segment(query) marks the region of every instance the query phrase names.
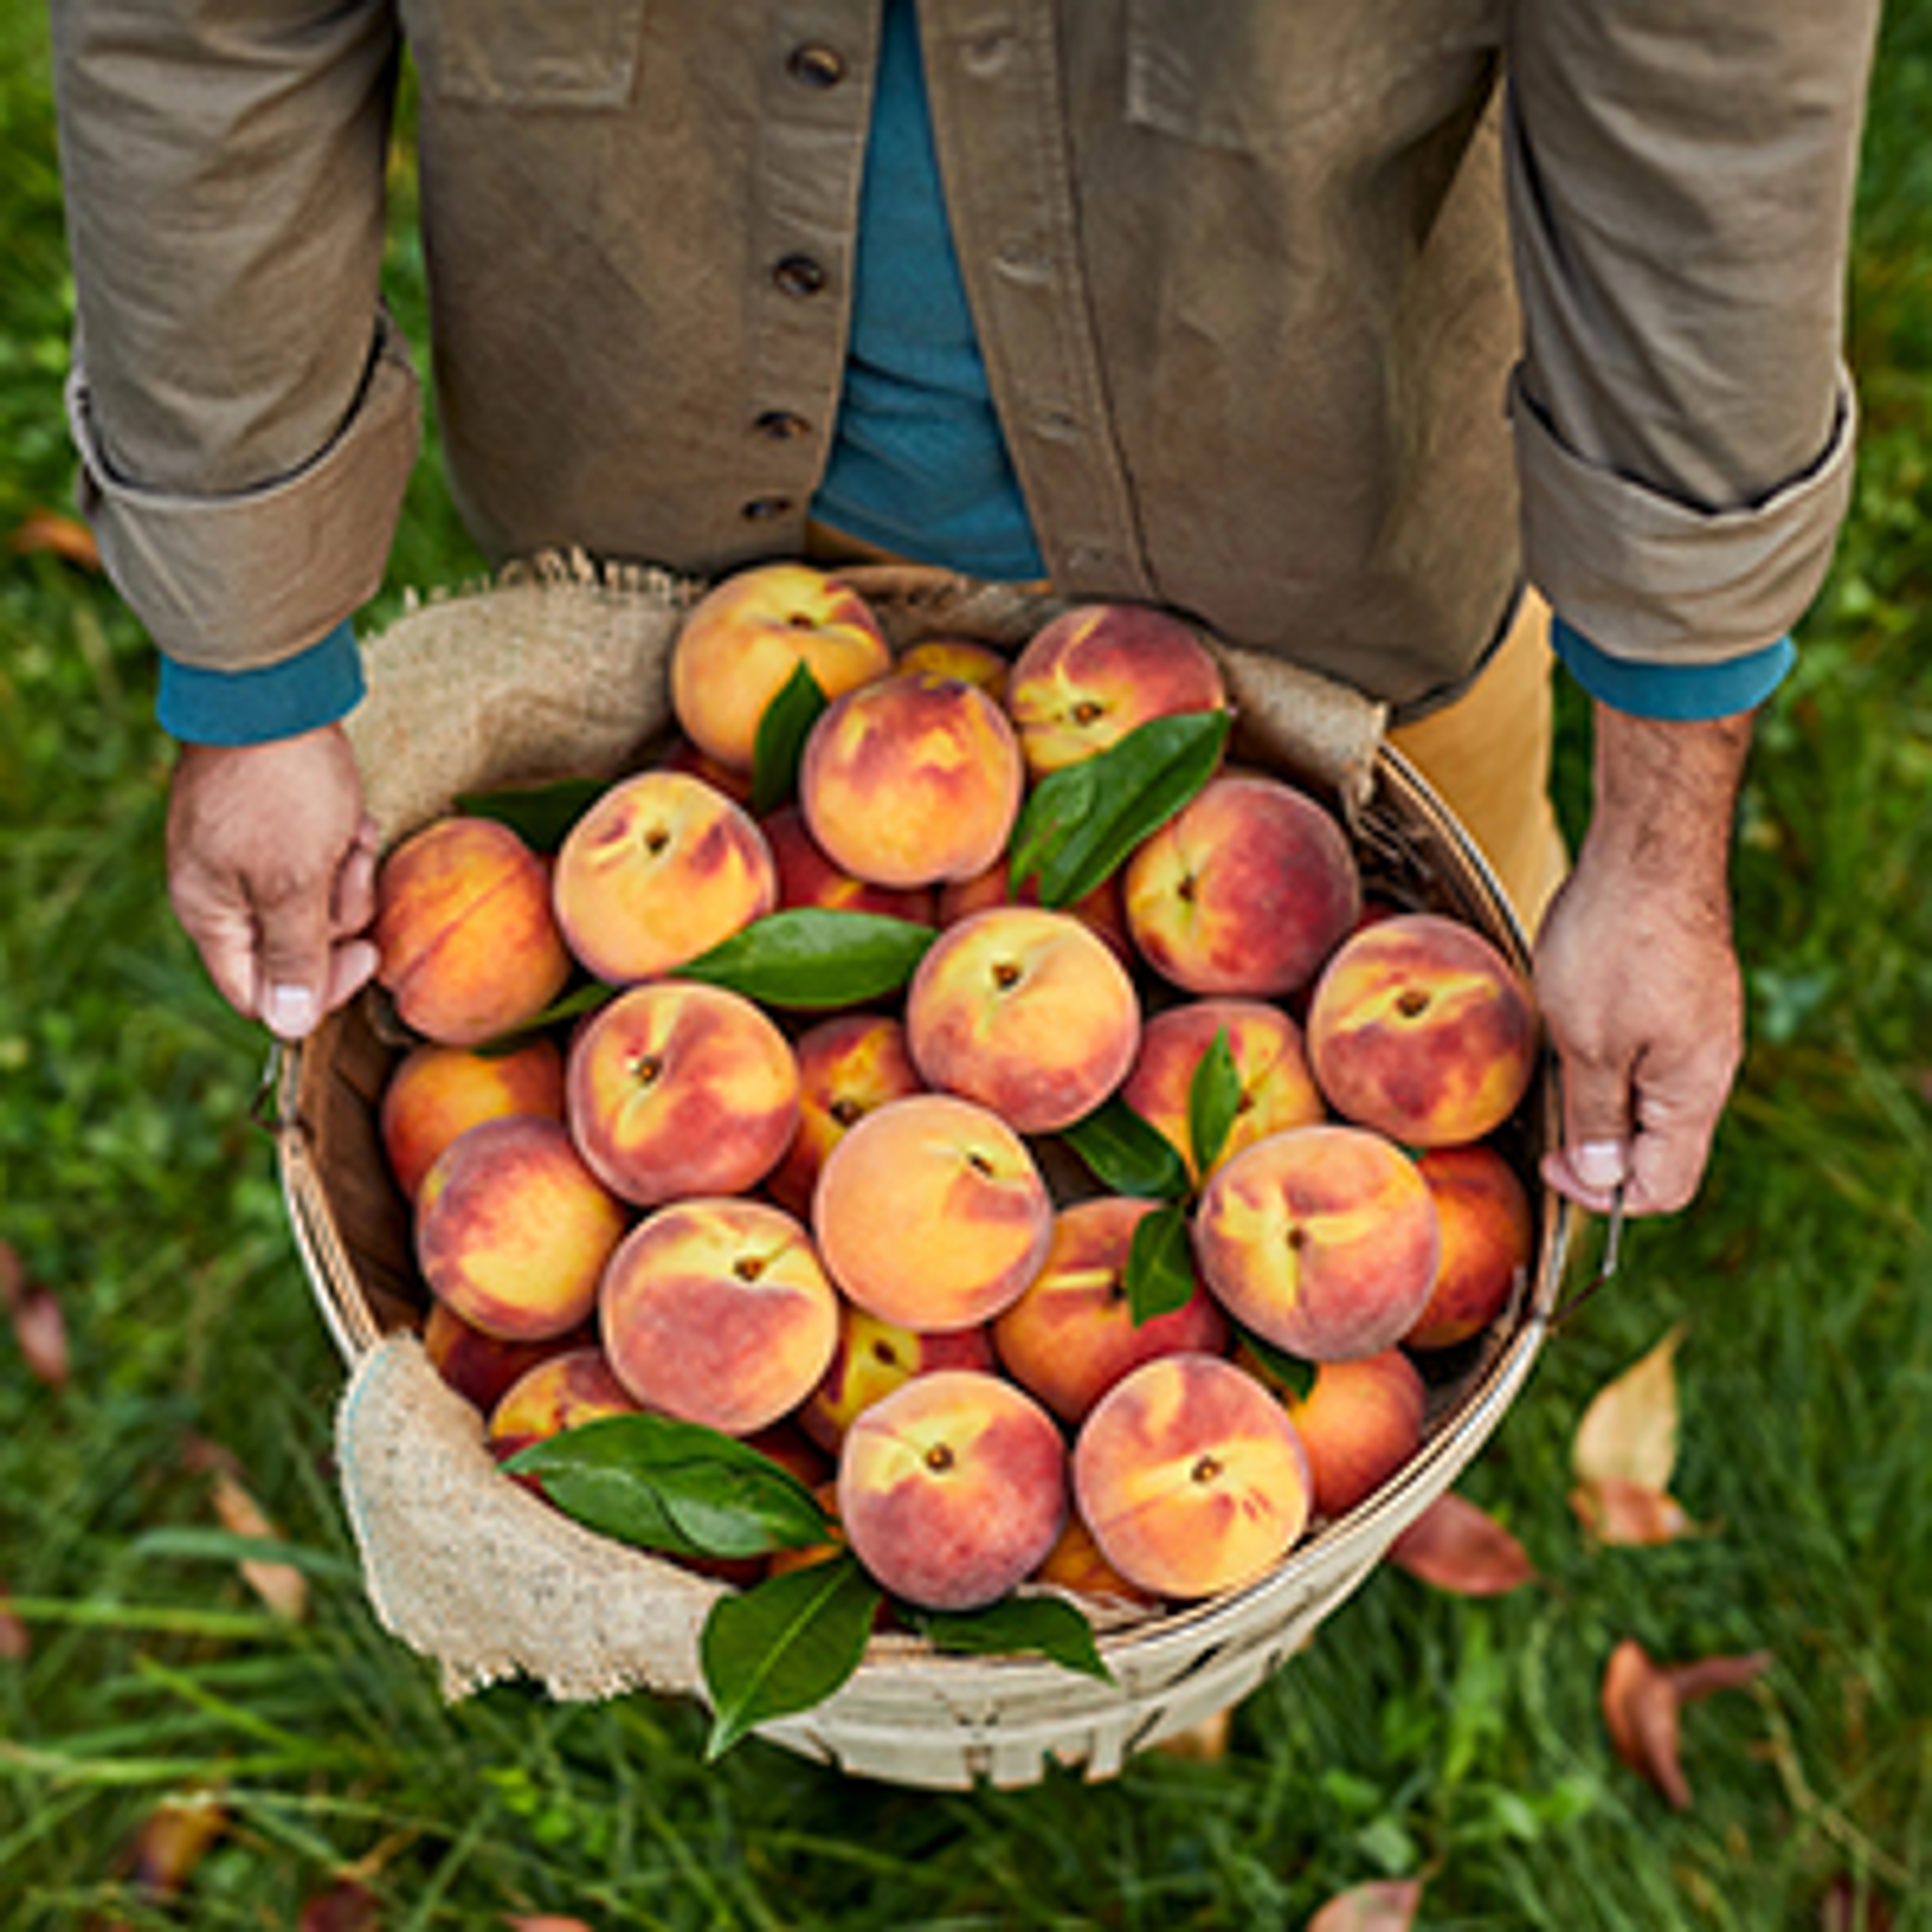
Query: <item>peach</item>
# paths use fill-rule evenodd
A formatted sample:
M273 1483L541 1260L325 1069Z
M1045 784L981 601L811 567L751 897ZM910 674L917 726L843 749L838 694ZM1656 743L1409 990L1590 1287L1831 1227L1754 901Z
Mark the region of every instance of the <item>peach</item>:
M674 738L654 762L657 769L684 773L705 782L742 807L750 808L753 792L752 772L728 767L702 752L686 737Z
M1306 1036L1316 1078L1336 1113L1414 1147L1431 1148L1478 1142L1508 1118L1527 1092L1535 1070L1539 1038L1537 1014L1528 985L1497 947L1474 928L1440 914L1401 914L1361 929L1340 946L1322 974L1310 1002Z
M602 1341L617 1378L638 1402L662 1413L740 1436L768 1428L797 1406L822 1378L838 1339L838 1303L803 1225L781 1210L756 1201L716 1196L682 1200L656 1210L632 1230L610 1259L598 1300Z
M987 1109L953 1096L925 1093L885 1103L856 1122L826 1156L814 1193L812 1218L826 1267L844 1293L861 1308L890 1323L921 1332L966 1329L989 1319L1021 1294L1044 1258L1052 1231L1052 1203L1029 1148L1013 1128Z
M1234 1156L1210 1178L1196 1212L1192 1235L1196 1262L1209 1288L1236 1321L1279 1348L1314 1361L1357 1358L1386 1349L1408 1330L1428 1300L1440 1258L1441 1234L1433 1201L1414 1162L1381 1135L1349 1125L1318 1124L1279 1132Z
M564 1334L586 1322L595 1305L599 1276L628 1225L622 1204L586 1165L562 1124L532 1116L514 1116L479 1124L456 1138L432 1164L418 1195L414 1232L418 1261L430 1289L470 1325L506 1341L532 1341Z
M594 1341L554 1355L530 1369L506 1391L489 1413L485 1430L485 1445L500 1462L534 1444L594 1420L639 1412L639 1406L614 1376L604 1352Z
M1360 877L1348 839L1337 821L1310 796L1277 778L1244 773L1217 776L1130 856L1122 880L1129 928L1145 962L1170 982L1195 994L1272 997L1289 994L1310 980L1354 923L1360 908Z
M1427 1406L1426 1388L1414 1364L1399 1348L1354 1360L1319 1364L1307 1395L1288 1401L1288 1410L1308 1455L1316 1512L1331 1519L1340 1516L1370 1496L1412 1459L1422 1444Z
M1109 1388L1143 1361L1174 1353L1222 1354L1228 1346L1228 1327L1223 1312L1199 1286L1179 1309L1135 1323L1125 1281L1135 1228L1157 1203L1118 1196L1100 1196L1070 1204L1057 1214L1046 1261L1020 1298L998 1316L993 1324L993 1340L1004 1370L1064 1423L1076 1426Z
M1215 1165L1277 1130L1318 1123L1326 1118L1326 1107L1308 1066L1301 1030L1281 1008L1262 1000L1204 998L1182 1003L1149 1017L1144 1024L1138 1053L1120 1095L1126 1105L1164 1135L1181 1155L1196 1182L1202 1180L1195 1159L1189 1106L1195 1076L1218 1034L1226 1033L1240 1093L1234 1118Z
M1159 1606L1160 1598L1130 1582L1108 1562L1077 1509L1071 1509L1061 1534L1034 1574L1034 1580L1117 1607L1153 1608Z
M445 1383L487 1416L506 1390L530 1370L561 1353L595 1339L593 1330L588 1324L562 1334L526 1342L508 1342L485 1334L458 1316L446 1303L432 1299L422 1330L424 1352Z
M1004 907L978 914L944 930L920 960L907 991L904 1017L910 1056L927 1084L980 1102L1025 1134L1053 1132L1089 1113L1120 1084L1132 1064L1141 1034L1138 995L1124 967L1090 929L1070 914L1033 908Z
M975 913L1008 905L1036 906L1039 903L1038 879L1029 877L1014 891L1007 860L1004 856L992 866L968 879L950 882L939 890L937 908L938 922L943 927L953 925ZM1130 970L1138 963L1122 901L1119 873L1116 871L1064 910L1094 931Z
M454 1046L473 1046L528 1023L553 1002L568 979L572 961L552 910L550 873L544 862L510 827L494 820L460 814L436 820L406 838L386 856L379 871L372 937L380 959L376 978L391 994L402 1022L430 1040Z
M1029 772L1037 778L1108 748L1142 724L1162 716L1226 709L1226 694L1217 665L1195 633L1179 619L1151 607L1117 603L1079 606L1052 620L1035 634L1012 664L1006 695Z
M994 1375L957 1368L913 1378L866 1409L851 1425L842 1450L838 1480L838 1514L850 1548L878 1583L894 1596L927 1609L955 1612L982 1606L1004 1596L1037 1567L1059 1537L1068 1508L1066 1449L1056 1424L1028 1395Z
M778 1204L802 1218L808 1218L818 1174L831 1148L859 1118L886 1102L926 1090L907 1048L904 1027L899 1019L886 1013L854 1012L836 1015L808 1027L792 1042L799 1074L800 1102L798 1126L784 1157L765 1182L766 1190Z
M1013 730L998 704L974 684L916 671L896 674L841 697L818 718L806 741L800 768L800 800L812 835L836 865L856 877L887 886L910 889L972 875L993 863L1004 850L1021 802L1024 771Z
M1504 1312L1534 1262L1537 1232L1529 1194L1516 1172L1493 1147L1480 1143L1427 1150L1417 1164L1436 1203L1442 1233L1442 1256L1434 1288L1421 1315L1402 1340L1409 1348L1430 1350L1454 1346L1478 1333Z
M763 833L747 812L712 786L685 773L653 769L620 782L608 788L572 826L558 854L554 888L556 919L574 955L594 976L614 984L628 984L670 972L730 937L777 904L778 873Z
M922 640L908 646L898 657L896 668L902 670L921 670L976 684L999 703L1004 703L1010 668L1008 659L998 651L970 640L941 638Z
M760 824L776 868L778 904L782 908L814 908L875 914L932 926L937 922L934 896L931 887L904 889L877 885L854 877L837 866L813 838L798 805L782 806L766 816Z
M1287 1554L1306 1527L1312 1504L1308 1456L1286 1412L1253 1378L1218 1356L1174 1354L1144 1364L1114 1385L1090 1413L1076 1439L1072 1468L1076 1505L1107 1562L1136 1587L1163 1598L1191 1600L1241 1587L1258 1579Z
M685 1195L739 1192L757 1185L783 1158L800 1119L800 1072L789 1043L773 1022L748 998L698 982L661 981L631 988L592 1016L574 1040L566 1063L566 1104L570 1129L588 1165L617 1196L646 1208Z
M378 1128L389 1168L406 1198L412 1200L434 1160L460 1132L486 1120L524 1113L562 1120L564 1111L562 1055L554 1040L540 1036L508 1053L486 1056L463 1048L426 1043L412 1049L395 1066L385 1085L378 1112Z
M855 1418L885 1394L916 1376L951 1367L992 1371L997 1365L990 1334L984 1325L940 1333L921 1334L880 1319L847 1300L841 1306L838 1340L825 1376L800 1407L796 1420L808 1438L827 1451L836 1454Z
M700 750L727 768L748 773L754 766L758 729L766 711L802 664L829 701L888 673L892 655L876 616L862 597L841 579L802 564L782 562L754 566L721 580L700 598L685 616L673 647L670 669L672 706L684 732Z

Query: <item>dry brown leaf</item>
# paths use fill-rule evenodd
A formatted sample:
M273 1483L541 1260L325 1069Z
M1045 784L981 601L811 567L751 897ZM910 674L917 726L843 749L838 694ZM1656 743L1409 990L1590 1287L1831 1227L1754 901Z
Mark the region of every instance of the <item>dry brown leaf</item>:
M238 1566L242 1576L272 1612L289 1621L300 1621L308 1608L308 1586L301 1572L289 1564L268 1561L244 1560ZM281 1534L237 1479L226 1469L217 1468L214 1474L213 1498L215 1511L224 1527L232 1534L277 1540Z
M1647 1546L1663 1544L1706 1531L1708 1526L1693 1522L1682 1506L1670 1495L1616 1478L1607 1478L1593 1485L1579 1486L1569 1496L1572 1509L1586 1531L1606 1545Z
M1679 1417L1674 1358L1687 1331L1679 1323L1633 1367L1601 1388L1586 1411L1573 1442L1573 1469L1580 1484L1594 1488L1613 1479L1654 1492L1667 1492L1676 1460Z
M1659 1666L1634 1640L1624 1640L1615 1648L1606 1667L1601 1689L1603 1714L1614 1748L1622 1762L1652 1784L1675 1809L1685 1809L1692 1798L1679 1756L1680 1706L1718 1689L1739 1687L1758 1676L1772 1661L1768 1652L1708 1658L1675 1666Z
M305 1903L302 1910L297 1932L376 1932L380 1923L376 1898L366 1888L353 1880L343 1880Z
M219 1803L210 1799L169 1799L148 1815L136 1831L128 1858L128 1875L130 1884L152 1898L172 1898L182 1891L201 1859L226 1828L226 1814Z
M1895 1919L1888 1900L1849 1875L1842 1873L1834 1879L1820 1900L1819 1918L1820 1932L1892 1932Z
M9 548L16 554L49 554L82 569L98 573L103 566L94 535L86 524L70 516L38 508L29 512L11 535Z
M504 1922L511 1932L596 1932L587 1922L578 1918L544 1914L538 1915L514 1915L507 1916Z
M1457 1594L1478 1597L1505 1594L1535 1580L1536 1571L1522 1546L1510 1532L1477 1505L1451 1491L1436 1499L1397 1536L1388 1552L1389 1561L1433 1587Z
M0 1582L0 1660L14 1662L23 1660L31 1654L32 1639L27 1625L10 1610L9 1592L4 1582Z
M31 1372L48 1387L62 1388L68 1379L70 1364L67 1334L62 1308L51 1290L30 1282L16 1252L9 1244L0 1241L0 1300L8 1312L20 1352Z
M1408 1932L1419 1910L1423 1887L1420 1880L1376 1881L1352 1888L1329 1900L1309 1920L1304 1932Z

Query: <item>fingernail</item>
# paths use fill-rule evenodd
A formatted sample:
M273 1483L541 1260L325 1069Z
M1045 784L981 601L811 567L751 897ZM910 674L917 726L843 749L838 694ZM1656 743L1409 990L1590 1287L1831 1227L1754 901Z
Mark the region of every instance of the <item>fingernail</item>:
M264 1018L269 1029L283 1040L296 1040L306 1036L315 1024L315 1000L310 991L303 986L272 986L267 996Z
M1624 1181L1627 1173L1623 1144L1612 1140L1582 1142L1576 1148L1570 1157L1570 1166L1577 1178L1585 1185L1594 1190L1612 1189Z

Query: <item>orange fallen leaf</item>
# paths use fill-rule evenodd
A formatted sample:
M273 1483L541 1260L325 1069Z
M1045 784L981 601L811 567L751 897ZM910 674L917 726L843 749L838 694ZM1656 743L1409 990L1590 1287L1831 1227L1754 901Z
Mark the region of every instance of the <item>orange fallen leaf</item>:
M213 1799L173 1798L164 1802L146 1817L135 1833L128 1859L129 1882L145 1894L154 1899L173 1898L183 1890L201 1859L224 1830L227 1820L223 1808Z
M301 1571L288 1564L272 1561L242 1560L238 1567L244 1580L272 1612L290 1621L298 1621L307 1613L308 1585ZM233 1474L219 1468L214 1474L213 1500L216 1513L224 1527L235 1535L279 1540L280 1532Z
M1570 1501L1586 1529L1605 1543L1646 1544L1671 1540L1695 1527L1668 1490L1678 1454L1680 1418L1674 1359L1687 1332L1679 1323L1630 1369L1601 1388L1583 1415L1573 1442L1572 1462L1578 1486Z
M1595 1484L1580 1486L1570 1494L1570 1507L1585 1529L1601 1543L1619 1546L1664 1544L1706 1530L1708 1526L1694 1523L1680 1503L1666 1492L1646 1488L1618 1478L1606 1478Z
M22 1661L32 1652L32 1638L27 1625L10 1610L9 1592L4 1581L0 1581L0 1661Z
M52 554L76 568L98 573L103 566L94 535L87 525L73 517L39 508L30 512L12 533L9 548L16 554Z
M1623 1762L1653 1784L1676 1810L1688 1808L1692 1796L1678 1756L1681 1706L1719 1689L1740 1687L1762 1672L1772 1660L1769 1652L1760 1652L1666 1666L1658 1664L1637 1641L1626 1639L1616 1646L1606 1666L1601 1688L1602 1708L1613 1748Z
M354 1880L342 1880L304 1904L297 1932L375 1932L379 1923L376 1900L366 1888Z
M1522 1546L1514 1534L1478 1506L1452 1491L1437 1498L1398 1535L1388 1551L1388 1560L1428 1585L1454 1594L1477 1597L1505 1594L1535 1580L1535 1569Z
M1418 1880L1376 1881L1352 1888L1329 1900L1308 1922L1304 1932L1407 1932L1414 1922L1420 1906L1423 1885Z
M69 1349L62 1307L51 1290L30 1281L16 1251L8 1244L0 1241L0 1302L8 1310L20 1352L31 1372L50 1388L64 1387L69 1376Z

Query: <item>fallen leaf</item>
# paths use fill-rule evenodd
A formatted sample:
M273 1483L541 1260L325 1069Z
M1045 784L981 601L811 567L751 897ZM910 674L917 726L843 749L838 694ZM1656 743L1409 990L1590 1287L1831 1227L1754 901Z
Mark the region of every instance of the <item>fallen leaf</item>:
M576 1918L550 1915L514 1915L506 1917L504 1922L512 1932L596 1932L588 1922Z
M1669 1543L1691 1534L1706 1533L1710 1526L1694 1523L1676 1499L1664 1492L1647 1488L1618 1478L1606 1478L1595 1484L1580 1486L1570 1494L1570 1507L1586 1531L1602 1544L1618 1546L1651 1546Z
M379 1923L376 1901L373 1894L358 1882L344 1880L306 1902L302 1907L297 1932L375 1932Z
M1452 1491L1437 1498L1398 1535L1388 1551L1388 1560L1428 1585L1459 1595L1479 1597L1504 1594L1535 1580L1535 1569L1522 1546L1513 1534L1477 1505Z
M242 1576L272 1612L290 1621L299 1621L306 1614L308 1586L301 1572L290 1565L269 1561L244 1560L238 1565ZM278 1540L280 1533L234 1475L218 1468L214 1474L213 1499L216 1513L224 1527L235 1535L272 1540Z
M1652 1783L1676 1810L1688 1808L1692 1797L1678 1756L1681 1706L1723 1688L1737 1688L1758 1676L1772 1660L1768 1652L1709 1658L1674 1666L1659 1666L1638 1642L1626 1639L1615 1647L1606 1670L1600 1692L1604 1720L1615 1750L1624 1764Z
M226 1817L222 1806L212 1799L176 1798L164 1802L146 1816L136 1832L128 1858L128 1877L132 1886L152 1899L172 1898L182 1891L200 1860L225 1828Z
M1602 1388L1587 1408L1573 1442L1573 1470L1585 1486L1597 1486L1612 1479L1656 1492L1667 1490L1676 1460L1679 1417L1673 1359L1686 1334L1680 1323L1630 1369Z
M1834 1880L1821 1900L1819 1916L1820 1932L1892 1932L1895 1918L1886 1900L1850 1875L1841 1873Z
M0 1582L0 1661L22 1661L31 1653L32 1636L26 1624L10 1611L9 1592L4 1582Z
M16 1251L8 1244L0 1241L0 1300L8 1312L20 1352L31 1372L50 1388L64 1387L69 1376L69 1352L63 1312L52 1291L31 1282Z
M1414 1923L1423 1890L1420 1880L1376 1881L1352 1888L1329 1900L1309 1920L1304 1932L1406 1932Z
M51 554L80 569L98 573L103 566L94 535L86 524L70 516L38 508L30 512L12 533L9 546L15 554Z

